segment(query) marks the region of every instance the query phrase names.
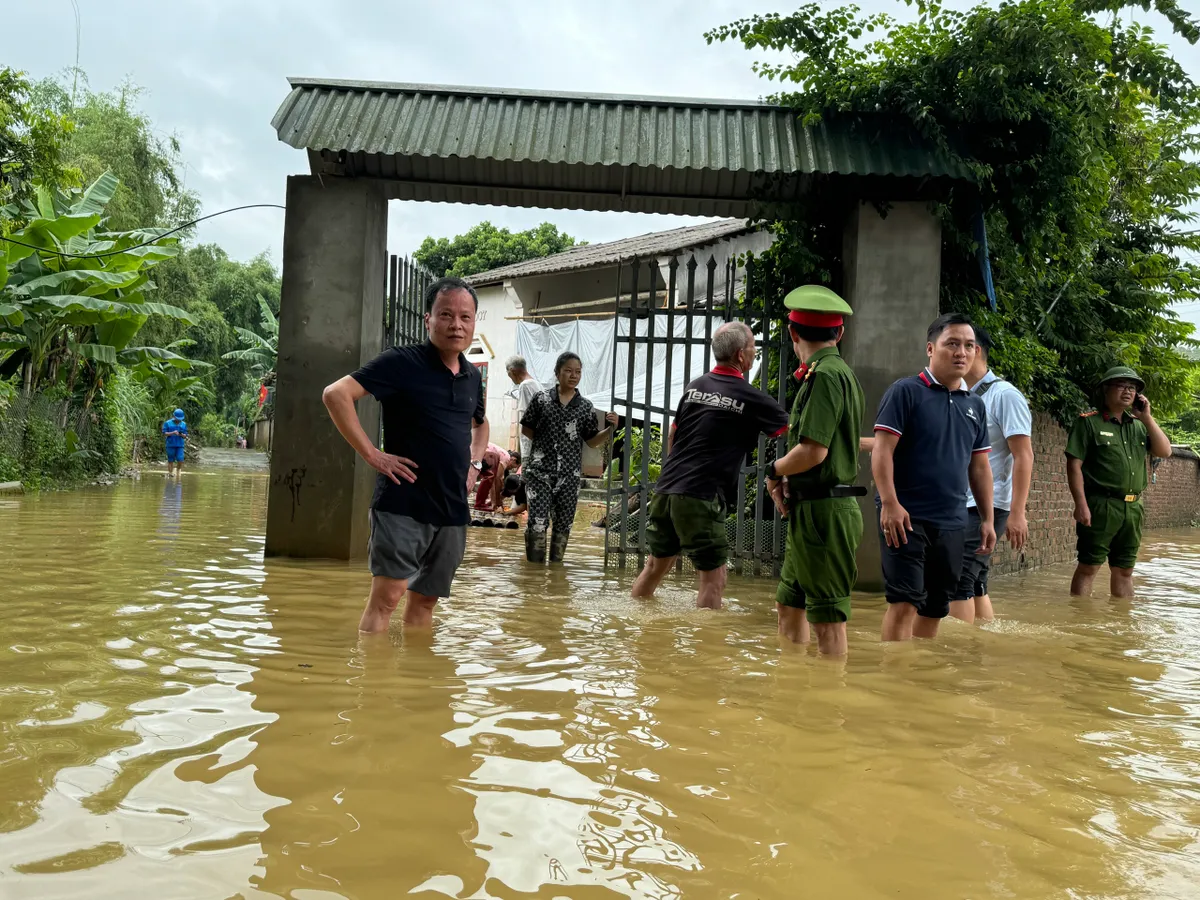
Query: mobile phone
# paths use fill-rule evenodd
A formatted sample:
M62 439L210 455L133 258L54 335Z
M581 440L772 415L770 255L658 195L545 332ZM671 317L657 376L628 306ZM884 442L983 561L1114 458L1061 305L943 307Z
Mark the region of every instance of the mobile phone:
M1139 413L1145 410L1146 406L1146 401L1143 397L1139 395L1132 404L1132 408Z

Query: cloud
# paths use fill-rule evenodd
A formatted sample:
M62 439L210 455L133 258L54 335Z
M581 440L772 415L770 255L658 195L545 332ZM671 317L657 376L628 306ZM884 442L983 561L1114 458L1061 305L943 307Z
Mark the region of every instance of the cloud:
M182 140L188 186L199 192L206 212L248 203L284 201L286 175L307 171L305 154L280 144L268 123L288 91L287 76L296 75L614 93L759 98L774 87L749 71L753 56L736 45L705 45L704 30L758 12L789 10L794 5L767 0L608 0L602 3L536 0L476 0L443 4L360 0L351 13L317 0L176 0L166 5L134 0L111 0L103 5L79 3L82 17L80 60L94 89L106 89L129 77L147 89L142 105L161 131L177 133ZM669 216L513 209L443 204L392 203L388 243L393 252L411 253L426 234L453 235L486 218L510 228L525 228L549 219L580 239L596 242L697 221ZM40 79L74 63L69 0L44 0L6 8L6 32L23 37L6 45L6 61ZM263 209L220 217L199 226L198 239L219 243L234 257L247 258L265 250L278 261L282 243L283 213ZM1200 72L1200 51L1163 34L1191 72ZM908 14L905 6L889 0L859 0L863 9Z

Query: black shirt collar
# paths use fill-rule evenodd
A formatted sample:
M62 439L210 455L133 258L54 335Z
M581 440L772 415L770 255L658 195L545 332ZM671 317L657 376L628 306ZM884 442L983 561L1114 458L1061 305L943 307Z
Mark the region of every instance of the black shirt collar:
M431 366L436 370L443 370L455 377L469 376L471 363L467 359L463 353L459 352L459 371L456 375L449 370L442 358L439 350L427 339L422 346Z

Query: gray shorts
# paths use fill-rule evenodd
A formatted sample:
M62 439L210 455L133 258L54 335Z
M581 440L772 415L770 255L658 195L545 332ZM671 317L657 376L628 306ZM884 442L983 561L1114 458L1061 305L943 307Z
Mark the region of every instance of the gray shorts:
M465 552L467 526L437 526L421 523L406 516L371 509L371 533L369 543L369 567L372 575L407 581L410 591L432 597L448 597L454 576Z
M955 599L961 601L988 594L989 573L993 554L981 555L976 553L981 544L981 517L976 507L969 507L967 533L964 549L963 565ZM1010 511L994 507L994 527L998 541L1004 536Z

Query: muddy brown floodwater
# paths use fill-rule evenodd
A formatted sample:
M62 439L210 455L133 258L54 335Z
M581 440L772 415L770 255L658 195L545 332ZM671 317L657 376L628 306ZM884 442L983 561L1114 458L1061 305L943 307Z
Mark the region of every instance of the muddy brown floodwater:
M180 485L154 475L108 488L0 500L0 898L57 898L678 898L1200 898L1200 551L1194 531L1152 533L1142 551L1137 601L1069 600L1065 568L995 583L999 622L985 630L950 622L936 644L880 645L881 598L857 597L846 666L781 647L774 633L773 583L731 578L728 610L698 613L688 583L678 582L649 604L627 598L631 575L603 571L598 531L579 527L565 568L535 571L521 561L521 533L473 528L466 564L430 638L393 634L362 642L355 628L369 579L360 565L262 561L266 478L247 474L187 472Z

